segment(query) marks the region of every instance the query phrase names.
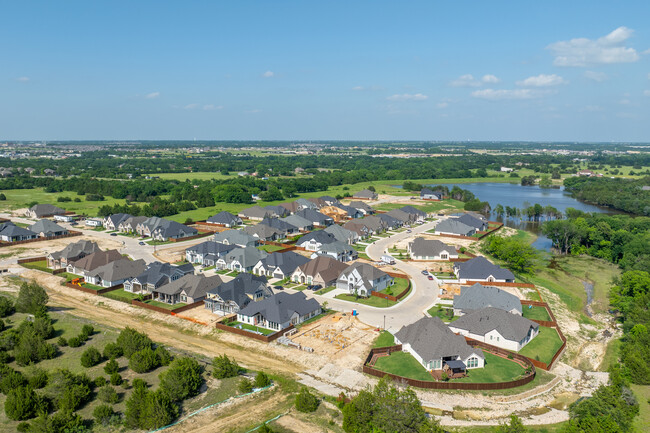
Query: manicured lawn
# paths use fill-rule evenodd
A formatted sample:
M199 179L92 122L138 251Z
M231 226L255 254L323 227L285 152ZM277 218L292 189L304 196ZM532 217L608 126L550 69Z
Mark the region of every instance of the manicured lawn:
M133 299L138 299L140 295L125 291L124 289L115 290L110 292L105 293L101 296L107 297L113 299L129 302Z
M40 260L42 261L38 261L26 263L20 265L28 269L33 269L38 270L49 273L52 273L52 270L47 267L47 260Z
M388 356L378 358L375 364L374 368L389 373L417 380L428 381L434 381L434 379L418 361L411 355L405 352L395 352Z
M373 344L373 348L378 348L391 346L395 345L394 336L390 332L386 331L382 331Z
M530 307L526 305L522 305L522 309L523 317L533 320L548 321L552 320L545 307L538 306L534 306Z
M334 286L330 286L319 290L314 293L318 295L323 295L335 289L335 287Z
M164 308L170 310L171 310L182 307L186 305L185 303L177 303L172 305L165 303L153 300L146 300L148 301L143 301L147 304L158 307Z
M354 295L346 294L339 294L334 298L351 302L358 303L374 307L381 308L386 308L395 305L397 302L392 301L375 296L370 296L367 298L360 297L356 300ZM393 289L393 294L398 294L401 292ZM407 294L401 299L404 299L409 295Z
M257 247L258 249L271 253L280 250L285 248L280 246L274 245L261 245Z
M145 242L149 245L164 245L169 244L174 242L169 240L167 241L161 241L155 240L152 240Z
M407 288L409 283L409 280L404 278L395 278L394 281L394 285L390 287L394 295L398 295L399 294Z
M358 254L358 258L360 259L371 260L369 256L364 252L359 252Z
M227 269L223 269L215 272L218 274L223 275L230 273L229 272L231 271Z
M454 379L454 382L485 383L492 383L509 381L517 379L524 374L525 370L522 366L512 361L492 354L484 351L485 359L485 368L469 369L467 377L460 379Z
M554 328L549 328L540 326L539 330L539 334L522 349L519 354L548 364L557 351L562 346L562 341Z
M266 328L258 327L248 324L236 321L228 322L228 326L240 328L255 332L258 332L264 335L269 335L274 333L278 331L276 331L267 329Z
M433 317L439 317L442 321L447 322L452 322L458 319L460 316L454 316L453 309L444 307L437 305L428 310L428 313Z

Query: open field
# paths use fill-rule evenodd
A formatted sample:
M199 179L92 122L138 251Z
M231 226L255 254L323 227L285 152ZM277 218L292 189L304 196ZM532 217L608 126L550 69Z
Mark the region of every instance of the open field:
M646 385L631 385L630 387L639 402L639 414L634 421L634 426L637 432L646 432L650 431L650 386Z
M538 335L521 350L518 353L522 355L548 364L557 351L562 346L562 341L554 328L549 328L540 326Z

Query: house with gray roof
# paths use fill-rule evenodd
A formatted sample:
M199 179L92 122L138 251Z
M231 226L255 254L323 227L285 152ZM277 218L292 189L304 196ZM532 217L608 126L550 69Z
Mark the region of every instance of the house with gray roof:
M79 260L88 255L100 250L97 243L89 240L81 240L67 245L60 251L47 254L47 264L48 268L55 269L65 268L70 263Z
M217 233L213 237L214 241L228 245L235 245L240 247L255 246L259 245L259 240L251 235L240 230L232 229Z
M369 200L377 200L378 196L379 195L375 192L367 189L364 189L354 194L353 197L354 199Z
M124 233L135 233L138 226L148 220L148 217L144 216L131 216L121 221L118 225L119 232Z
M312 209L303 209L296 213L296 215L300 216L306 219L311 222L314 226L325 227L330 225L334 223L333 217L332 218Z
M295 245L304 248L308 251L318 251L322 245L334 242L336 241L336 237L332 234L327 232L324 230L318 230L309 233L303 236L297 241Z
M14 242L27 240L34 239L38 238L38 234L30 230L16 226L13 222L8 221L0 224L0 240L6 242Z
M297 228L300 232L304 232L313 230L313 223L305 218L295 214L284 218L278 219Z
M441 200L442 198L442 193L435 191L430 190L432 189L427 188L423 188L420 192L420 199L425 200Z
M266 209L257 205L244 209L237 214L241 218L245 218L247 219L260 221L264 219L264 218L277 217L277 215L274 211Z
M265 209L271 212L272 212L272 217L283 217L288 216L290 215L290 211L285 208L285 207L277 205L268 205L263 208Z
M299 206L298 211L302 210L307 209L317 210L318 206L314 203L307 199L303 198L299 198L295 200L295 203Z
M487 220L483 217L476 214L465 213L455 219L460 222L474 228L478 231L486 231L488 228L488 224Z
M145 270L146 266L145 261L141 259L133 261L127 258L122 258L98 267L84 274L84 282L103 287L112 287L123 283L127 280L140 274Z
M308 198L307 200L311 201L313 203L317 206L318 209L320 209L329 205L326 201L320 198Z
M322 200L329 206L337 206L341 203L340 202L337 198L331 196L325 195L320 197L318 197Z
M418 222L422 222L426 219L427 215L427 213L421 210L409 205L408 205L398 209L413 216L414 217L414 221Z
M180 303L185 304L191 304L196 302L205 301L208 292L216 289L223 283L221 279L218 275L207 277L202 274L197 275L191 274L187 274L177 279L169 282L152 290L153 299L157 301L172 305Z
M51 217L55 215L60 215L65 214L65 210L51 204L37 204L27 210L26 216L34 219L39 218Z
M342 272L339 276L336 283L336 288L345 290L350 294L365 297L370 296L373 291L379 292L386 289L394 284L394 278L390 276L385 272L366 263L357 262L351 265Z
M474 285L461 287L460 294L455 296L453 300L454 316L461 316L481 309L490 307L500 309L516 315L522 315L522 305L520 299L514 295L497 287L489 286L485 286L479 283L475 283Z
M377 216L367 217L370 218L377 218L381 220L386 230L393 230L401 227L405 224L408 224L408 219L406 223L400 219L396 218L394 212L392 215L388 213L378 214ZM408 214L401 212L404 214L404 218L411 218Z
M230 281L223 283L215 288L208 291L204 303L206 309L216 314L224 315L236 313L251 303L260 301L273 295L272 291L267 285L267 279L263 276L257 276L250 274L242 273Z
M189 263L202 265L206 267L215 266L218 259L224 256L229 252L238 247L237 245L233 245L225 244L211 240L186 248L186 259Z
M157 217L150 217L136 226L136 231L140 236L147 237L151 237L155 240L162 241L166 241L170 239L181 239L197 235L199 233L196 229L177 222Z
M344 263L327 256L319 256L298 267L291 276L291 280L297 283L310 285L317 284L326 287L335 285L338 277L348 266Z
M359 239L365 239L373 235L375 232L369 228L366 224L363 223L363 219L356 219L345 222L342 227L355 233L358 235Z
M291 294L282 292L256 302L251 302L244 308L237 313L237 321L248 324L252 326L258 326L267 329L278 331L285 329L292 325L298 325L312 318L317 316L322 312L321 305L313 298L308 299L304 293L300 292Z
M358 252L352 247L349 244L337 241L334 242L323 244L318 248L318 250L311 255L311 258L314 258L318 256L329 256L333 258L342 262L346 262L358 259Z
M476 232L476 228L468 225L461 222L456 218L447 218L437 223L435 230L435 235L446 235L469 236L473 236Z
M212 216L207 219L205 222L229 228L235 227L242 224L242 221L240 217L234 215L226 211L222 211Z
M194 274L194 268L192 264L188 263L181 265L172 265L172 264L155 261L148 264L143 272L137 276L129 279L124 282L124 290L133 293L151 293L156 289L170 282L175 281L188 274Z
M295 226L284 220L279 218L267 218L263 220L258 224L263 224L274 228L278 230L281 234L281 238L298 234L300 230Z
M278 229L269 226L265 224L260 223L255 225L247 226L243 229L244 232L262 241L275 241L284 237L284 233Z
M459 256L458 252L455 247L446 244L438 240L426 239L422 237L418 237L407 244L407 250L412 260L444 260L457 259Z
M383 214L381 214L380 217L385 216L389 216L399 221L401 225L414 223L418 218L413 214L408 213L403 211L399 209L393 209Z
M45 237L43 238L65 235L69 233L67 229L57 224L52 221L45 219L41 219L34 224L29 226L29 230L38 234L39 237Z
M279 206L281 206L286 209L292 214L293 214L298 211L301 210L301 206L295 201L291 201L293 202L284 202L279 204Z
M515 282L515 275L510 271L490 262L484 257L477 257L465 262L459 262L454 264L453 270L458 279L461 284L467 283L467 281L492 282Z
M307 263L310 259L304 256L291 251L281 253L277 252L272 253L266 257L261 259L254 267L252 272L256 275L263 275L272 278L284 279L290 277L297 267Z
M335 237L337 241L349 244L355 244L359 239L359 235L355 232L347 229L337 224L333 224L322 231L332 234Z
M424 317L413 323L403 327L394 334L396 344L401 344L403 351L411 354L427 371L438 370L444 370L448 362L460 361L466 369L483 368L485 363L485 356L482 350L468 345L464 337L456 334L437 317Z
M110 231L114 231L119 229L119 224L127 219L131 217L131 215L126 213L116 213L106 217L102 220L102 224L105 229Z
M356 218L361 218L366 215L360 210L354 207L341 204L337 204L339 205L335 205L335 207L339 208L347 213L347 217L351 219Z
M375 213L375 209L373 208L365 202L361 201L351 201L348 205L357 209L365 215L370 215Z
M448 325L452 331L464 336L512 351L518 352L538 334L540 325L532 321L519 315L507 312L498 308L487 307L483 309L477 310L463 316Z
M239 272L251 272L254 266L262 259L268 256L267 252L252 246L250 246L243 248L236 248L226 254L217 260L216 265L217 269L228 269Z

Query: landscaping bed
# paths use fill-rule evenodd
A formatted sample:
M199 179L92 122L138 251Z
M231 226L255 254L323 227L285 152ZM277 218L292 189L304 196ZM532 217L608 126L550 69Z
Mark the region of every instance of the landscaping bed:
M453 308L448 308L440 305L436 305L427 311L433 317L438 317L444 322L448 323L457 320L460 316L454 316Z
M539 326L539 334L518 353L529 358L533 359L549 364L553 357L562 345L562 341L554 328Z

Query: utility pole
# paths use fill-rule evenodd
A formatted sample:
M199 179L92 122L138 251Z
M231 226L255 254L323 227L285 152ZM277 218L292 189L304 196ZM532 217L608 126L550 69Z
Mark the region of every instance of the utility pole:
M383 329L385 332L386 328L386 317L384 314L383 318L384 322Z

